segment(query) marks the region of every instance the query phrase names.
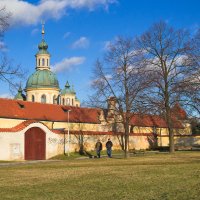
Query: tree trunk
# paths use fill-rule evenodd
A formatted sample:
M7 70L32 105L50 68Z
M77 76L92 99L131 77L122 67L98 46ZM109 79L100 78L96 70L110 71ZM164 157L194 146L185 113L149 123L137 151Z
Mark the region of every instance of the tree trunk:
M174 133L172 128L171 115L170 108L167 104L166 109L166 119L168 128L169 140L169 151L170 153L174 153L175 150L174 145Z
M175 152L174 143L174 133L172 129L170 128L168 128L169 134L169 151L170 153L174 153Z
M126 120L125 125L125 144L124 153L124 157L127 158L129 157L128 148L129 134L129 122L130 121Z
M80 155L84 155L84 146L83 141L84 143L83 135L80 135L79 138L79 149L80 147L79 152Z
M123 151L125 150L124 145L124 135L121 135L121 147Z
M168 71L166 65L167 64L163 64L164 74L165 88L164 97L165 101L165 105L166 119L168 129L169 139L169 151L170 153L174 153L174 135L172 127L171 112L169 96L169 90L168 75ZM163 59L162 62L163 63Z

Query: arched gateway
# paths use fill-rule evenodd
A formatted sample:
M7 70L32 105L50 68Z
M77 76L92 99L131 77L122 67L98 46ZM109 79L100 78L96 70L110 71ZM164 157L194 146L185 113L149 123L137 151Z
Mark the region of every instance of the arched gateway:
M37 127L32 127L34 128L31 128L25 132L25 160L45 160L46 158L46 136L45 132L41 129Z

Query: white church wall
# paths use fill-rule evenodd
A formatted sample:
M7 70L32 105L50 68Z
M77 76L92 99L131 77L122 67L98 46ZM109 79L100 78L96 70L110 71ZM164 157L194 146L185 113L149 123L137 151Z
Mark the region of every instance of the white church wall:
M27 101L33 102L32 101L32 96L33 94L35 98L35 102L37 102L41 103L41 99L42 95L46 95L46 103L54 104L53 103L53 97L55 94L56 98L59 94L59 91L56 91L56 89L53 90L49 89L38 89L36 90L31 90L27 91Z

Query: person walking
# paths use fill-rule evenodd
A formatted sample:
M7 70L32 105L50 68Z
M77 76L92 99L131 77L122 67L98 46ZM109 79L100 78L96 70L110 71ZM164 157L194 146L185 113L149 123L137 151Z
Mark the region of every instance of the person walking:
M102 144L99 139L98 140L95 146L97 157L100 158L100 154L102 149Z
M110 139L111 138L109 138L106 144L107 154L110 159L112 156L112 148L113 144Z

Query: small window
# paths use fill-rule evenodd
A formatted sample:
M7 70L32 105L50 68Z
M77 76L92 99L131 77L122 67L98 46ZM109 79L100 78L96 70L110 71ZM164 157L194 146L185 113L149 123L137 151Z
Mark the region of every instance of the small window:
M32 102L35 102L35 98L33 94L32 97Z
M18 102L18 104L20 108L24 108L25 107L24 104Z
M66 104L69 105L70 105L70 98L67 98L66 100Z
M38 66L40 66L40 59L38 59Z
M76 107L78 107L78 104L76 104Z
M48 60L47 58L47 67L49 65Z
M65 99L63 97L62 102L62 104L65 105Z
M41 97L41 103L46 103L46 95L43 94Z
M46 65L45 64L45 60L46 59L42 58L42 66Z
M57 104L57 99L55 94L53 97L53 104Z
M62 107L62 110L66 113L69 111L64 107Z
M72 99L72 107L74 104L74 99Z
M59 94L56 99L57 104L60 105L62 104L61 100L61 96Z

